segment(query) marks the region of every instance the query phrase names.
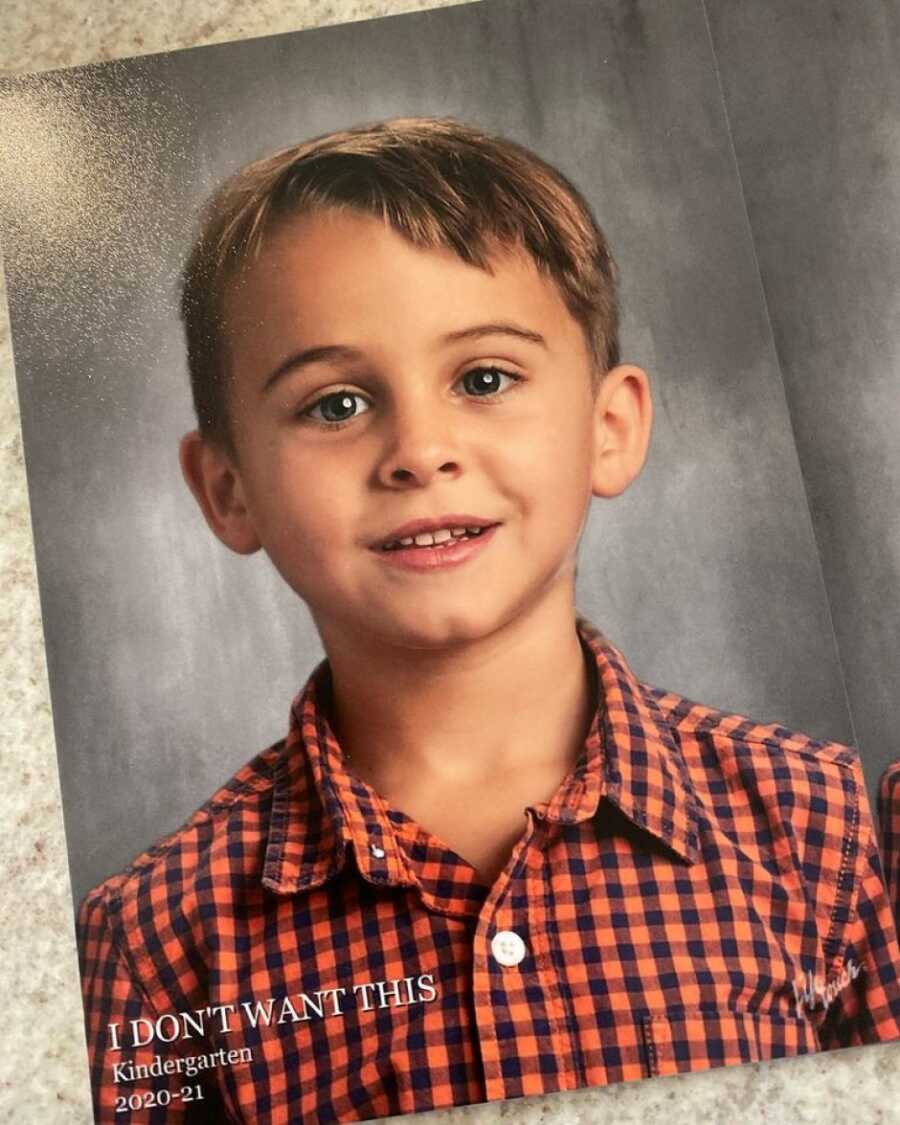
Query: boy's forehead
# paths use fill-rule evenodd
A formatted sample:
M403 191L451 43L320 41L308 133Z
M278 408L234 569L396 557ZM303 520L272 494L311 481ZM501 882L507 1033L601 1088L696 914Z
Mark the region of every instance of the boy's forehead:
M516 275L532 277L538 284L555 290L555 282L540 272L532 256L518 242L504 242L497 236L484 238L484 266L467 262L448 245L423 246L416 243L382 219L350 209L327 209L285 219L277 223L264 237L256 254L240 268L230 289L240 297L290 278L296 283L298 273L304 274L313 285L343 271L383 269L387 275L397 275L405 271L421 274L443 271L468 274L470 284L490 287L490 281Z
M231 353L246 351L246 344L268 353L269 362L276 362L278 349L303 342L364 344L369 341L391 342L391 332L404 331L404 344L442 339L455 328L462 329L476 322L515 321L546 338L558 339L582 332L569 313L556 282L542 271L522 247L494 242L485 268L467 263L449 247L421 248L378 218L354 212L331 210L289 218L267 233L256 255L239 270L225 294L225 327ZM335 332L347 337L339 342L324 338Z

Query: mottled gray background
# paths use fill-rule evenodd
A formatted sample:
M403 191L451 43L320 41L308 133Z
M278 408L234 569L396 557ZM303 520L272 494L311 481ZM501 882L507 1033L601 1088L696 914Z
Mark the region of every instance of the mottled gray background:
M753 4L708 0L707 6L769 312L803 470L857 737L871 790L887 762L900 757L900 733L895 726L900 679L900 5L894 0L823 2L819 0L754 0Z
M176 440L193 424L176 307L176 276L198 203L236 165L305 136L365 120L402 114L451 114L520 140L563 169L586 192L610 238L623 274L624 352L653 374L659 412L651 458L642 480L619 501L595 505L580 559L580 603L647 679L708 702L848 742L854 738L809 511L703 6L698 0L651 4L505 0L83 69L5 85L3 235L44 621L75 897L180 821L238 766L285 731L289 702L321 653L308 615L263 557L233 557L208 533L179 475ZM821 428L825 385L801 377L790 394L808 405L810 431ZM714 13L716 32L733 43L733 66L743 65L736 3ZM827 463L818 471L821 513L833 487ZM845 440L865 445L873 433L861 420ZM840 518L859 524L853 496ZM778 38L775 13L763 30ZM739 103L742 85L725 81Z

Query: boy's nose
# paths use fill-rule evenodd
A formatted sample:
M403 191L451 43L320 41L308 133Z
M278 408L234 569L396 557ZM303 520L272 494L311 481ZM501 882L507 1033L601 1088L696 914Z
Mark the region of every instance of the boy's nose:
M411 412L394 418L389 440L376 472L381 484L392 488L425 486L437 477L453 478L461 472L460 452L452 436L452 428L442 423L430 412L416 412L415 417Z

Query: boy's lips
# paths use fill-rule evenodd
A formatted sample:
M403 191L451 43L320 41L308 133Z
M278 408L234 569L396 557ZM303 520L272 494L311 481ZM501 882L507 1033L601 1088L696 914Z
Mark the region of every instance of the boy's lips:
M499 527L499 522L466 514L451 514L434 518L409 521L395 529L387 536L372 544L371 549L376 556L391 567L409 571L427 572L459 566L483 551Z

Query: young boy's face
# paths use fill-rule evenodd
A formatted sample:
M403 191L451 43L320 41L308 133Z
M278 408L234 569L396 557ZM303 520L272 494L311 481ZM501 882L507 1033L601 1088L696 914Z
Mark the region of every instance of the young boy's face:
M353 213L328 212L291 220L276 231L227 296L225 309L231 382L229 401L237 462L188 434L183 443L181 463L214 531L235 550L248 553L262 545L286 581L307 602L326 643L367 633L403 646L435 648L486 636L549 598L571 597L577 546L592 493L614 495L640 470L650 425L646 379L637 368L616 368L595 393L585 333L566 308L557 287L522 253L494 257L491 273L466 264L449 251L418 249L376 219ZM417 520L433 531L436 545L396 545L417 535Z

